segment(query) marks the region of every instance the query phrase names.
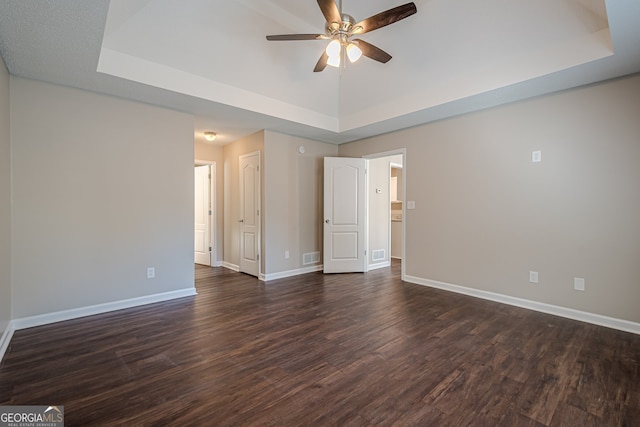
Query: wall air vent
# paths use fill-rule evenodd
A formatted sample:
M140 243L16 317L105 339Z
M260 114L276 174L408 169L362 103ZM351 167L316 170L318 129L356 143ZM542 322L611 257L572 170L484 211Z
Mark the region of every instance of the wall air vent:
M372 253L372 261L380 261L385 260L386 257L385 253L385 249L379 249L377 250L373 250Z
M320 252L312 252L310 253L304 253L303 256L303 265L316 264L320 262Z

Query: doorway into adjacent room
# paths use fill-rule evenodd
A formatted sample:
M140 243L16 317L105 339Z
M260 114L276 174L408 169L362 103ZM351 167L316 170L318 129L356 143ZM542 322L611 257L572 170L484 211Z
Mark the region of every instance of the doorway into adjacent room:
M215 162L208 162L196 161L194 167L194 263L213 267L215 258L214 254L215 218Z
M325 158L324 183L324 229L323 260L325 273L346 272L359 272L400 265L401 278L404 278L405 266L402 261L405 256L405 209L403 199L406 192L406 148L367 155L360 158ZM364 168L367 173L360 173Z
M368 176L369 189L368 193L370 197L368 202L369 218L368 230L369 234L369 270L393 266L400 269L402 278L404 275L404 265L402 261L405 247L404 206L403 200L405 192L405 149L376 153L364 156L369 162L370 166Z
M260 224L261 226L260 213L261 200L260 193L261 189L260 172L260 152L258 151L240 156L239 161L240 210L240 260L239 271L259 278L260 270Z

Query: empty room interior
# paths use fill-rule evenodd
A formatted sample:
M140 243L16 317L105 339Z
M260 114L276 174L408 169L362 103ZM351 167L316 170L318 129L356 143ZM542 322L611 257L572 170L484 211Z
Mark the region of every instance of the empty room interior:
M557 0L519 1L417 0L411 3L355 0L171 1L159 0L0 0L0 408L30 405L59 408L67 425L217 425L640 426L640 2L633 0Z

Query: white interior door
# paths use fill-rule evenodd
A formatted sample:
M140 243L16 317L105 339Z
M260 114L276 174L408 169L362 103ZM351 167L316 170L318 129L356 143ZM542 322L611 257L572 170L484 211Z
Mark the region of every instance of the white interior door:
M195 225L194 254L195 263L207 265L211 265L211 216L212 212L211 208L210 169L209 165L203 166L196 166L194 171L195 181L195 212L194 221Z
M362 272L366 271L366 168L367 160L360 158L346 158L324 157L324 244L323 267L325 273Z
M240 237L241 235L240 248L241 253L239 271L255 276L259 275L260 216L260 175L259 171L260 159L260 152L255 152L250 154L241 156L239 169L240 197L241 206L240 207L241 216L240 220Z

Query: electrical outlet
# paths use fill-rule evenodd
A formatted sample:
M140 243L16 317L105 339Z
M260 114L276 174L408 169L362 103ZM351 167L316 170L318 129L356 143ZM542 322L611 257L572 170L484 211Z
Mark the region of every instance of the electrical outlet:
M150 267L148 268L147 269L147 279L151 279L155 278L155 269L154 267Z
M574 278L574 290L581 291L585 291L585 279L583 278Z
M529 282L532 283L538 283L538 272L534 271L530 271L529 274Z
M284 255L285 259L289 259L290 257L289 251L288 250L284 252Z

